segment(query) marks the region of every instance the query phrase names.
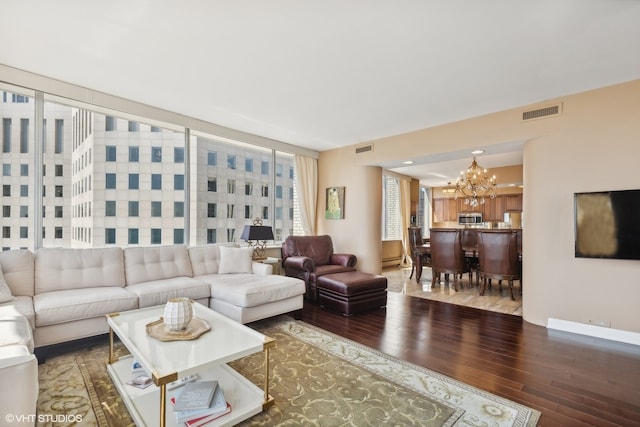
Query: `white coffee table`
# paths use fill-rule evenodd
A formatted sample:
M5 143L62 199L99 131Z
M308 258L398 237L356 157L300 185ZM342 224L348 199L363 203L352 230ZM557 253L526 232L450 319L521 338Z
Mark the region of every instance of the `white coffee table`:
M269 393L269 349L275 346L275 341L198 303L193 303L194 316L207 322L212 329L194 340L180 341L160 341L146 334L146 325L158 320L163 315L164 305L106 315L110 329L110 359L107 369L127 408L137 426L178 426L175 418L171 412L169 400L175 391L167 391L166 384L196 373L200 379L217 379L232 409L231 412L208 425L215 426L233 425L266 409L274 403ZM265 354L265 383L262 390L230 367L226 363L260 351ZM133 359L141 363L147 374L152 377L154 384L144 389L139 389L125 383L140 374L131 373ZM114 332L132 354L119 359L115 358L113 352Z

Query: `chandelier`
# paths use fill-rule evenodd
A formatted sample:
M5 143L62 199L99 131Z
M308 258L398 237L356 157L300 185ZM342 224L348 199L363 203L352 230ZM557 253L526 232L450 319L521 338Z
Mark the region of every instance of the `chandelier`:
M456 191L456 199L460 194L464 199L464 203L472 207L476 207L481 204L485 204L485 197L495 198L496 194L496 179L495 175L490 177L487 170L478 165L474 156L472 163L466 171L461 171L461 176L457 179L455 187Z

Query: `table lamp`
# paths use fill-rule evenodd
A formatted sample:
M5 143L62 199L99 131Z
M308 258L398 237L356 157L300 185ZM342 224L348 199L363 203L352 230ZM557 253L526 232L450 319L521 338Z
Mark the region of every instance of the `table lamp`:
M240 239L246 241L250 247L253 247L252 259L257 260L266 259L266 240L274 240L273 230L271 226L266 226L262 225L262 221L260 218L256 218L253 223L253 225L245 225L242 232Z

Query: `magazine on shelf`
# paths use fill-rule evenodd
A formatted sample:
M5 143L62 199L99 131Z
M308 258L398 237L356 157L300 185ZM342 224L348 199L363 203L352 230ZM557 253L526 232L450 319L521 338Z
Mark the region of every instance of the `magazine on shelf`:
M209 407L205 409L188 410L176 411L174 405L174 413L176 417L176 421L180 423L184 422L188 427L196 427L204 424L230 412L231 412L231 407L226 400L222 389L218 385L215 389L212 401ZM180 390L176 395L177 396L171 398L171 403L175 405L176 402L180 397L184 390Z
M231 408L230 404L226 403L226 407L224 411L217 413L187 420L184 422L186 427L199 427L204 425L221 417L226 414L231 413Z
M210 407L217 385L216 379L211 381L195 381L186 383L180 393L176 395L176 400L174 404L174 411L199 410L204 410Z

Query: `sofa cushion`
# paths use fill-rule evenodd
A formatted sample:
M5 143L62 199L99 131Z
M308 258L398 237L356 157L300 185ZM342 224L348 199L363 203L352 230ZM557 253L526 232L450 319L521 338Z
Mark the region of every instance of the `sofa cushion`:
M171 298L178 297L184 297L194 299L208 298L210 295L210 290L208 284L191 277L176 277L174 278L157 280L126 286L127 290L137 295L140 308L157 305L164 304Z
M126 284L131 285L151 281L174 278L184 276L193 277L190 259L186 246L182 245L171 245L167 246L139 247L128 247L124 249L124 259Z
M0 303L11 301L15 298L12 293L12 292L4 278L4 274L3 276L1 265L0 267Z
M35 315L32 297L24 296L17 296L12 301L0 304L0 319L7 317L20 316L25 317L28 321L32 329L35 329Z
M0 252L0 264L5 279L12 291L13 296L27 296L32 297L34 294L34 256L32 252L28 250L10 250Z
M304 281L294 278L276 275L229 274L231 275L216 275L198 276L199 279L210 284L211 296L214 299L218 299L240 307L252 307L304 294L305 290Z
M0 346L0 370L7 368L14 368L16 365L28 363L35 360L35 356L32 354L33 350L24 345L16 344L18 345L10 345ZM3 387L3 391L12 398L16 396L11 394L11 387ZM10 379L22 382L26 379L20 375L16 375L15 378ZM0 399L0 402L8 402L12 400L8 398L6 399ZM7 378L3 376L3 381L7 381ZM37 364L35 368L37 378ZM32 412L24 412L28 414ZM11 382L7 382L8 385ZM37 389L35 394L37 395Z
M12 313L6 310L0 310L0 347L14 344L27 346L32 353L34 345L31 325L25 317L16 312Z
M36 326L38 327L103 316L107 314L138 308L138 297L122 287L112 287L78 288L71 290L64 290L42 293L35 296L33 300L36 316Z
M108 248L92 248L84 249L62 248L45 248L37 250L35 258L35 284L36 294L64 290L74 290L82 288L111 287L124 287L124 270L122 249L118 247L110 247Z
M220 244L213 244L189 247L188 250L194 277L207 274L217 274L220 260L220 247L224 246L231 247L235 247L235 243L222 243Z
M331 274L345 272L356 271L356 267L349 267L338 265L324 265L320 266L317 266L316 271L310 274L315 278L328 274Z
M219 248L220 254L220 258L218 274L234 274L243 273L248 274L252 272L252 258L253 248L247 247L238 248L232 247L223 247L225 246Z

